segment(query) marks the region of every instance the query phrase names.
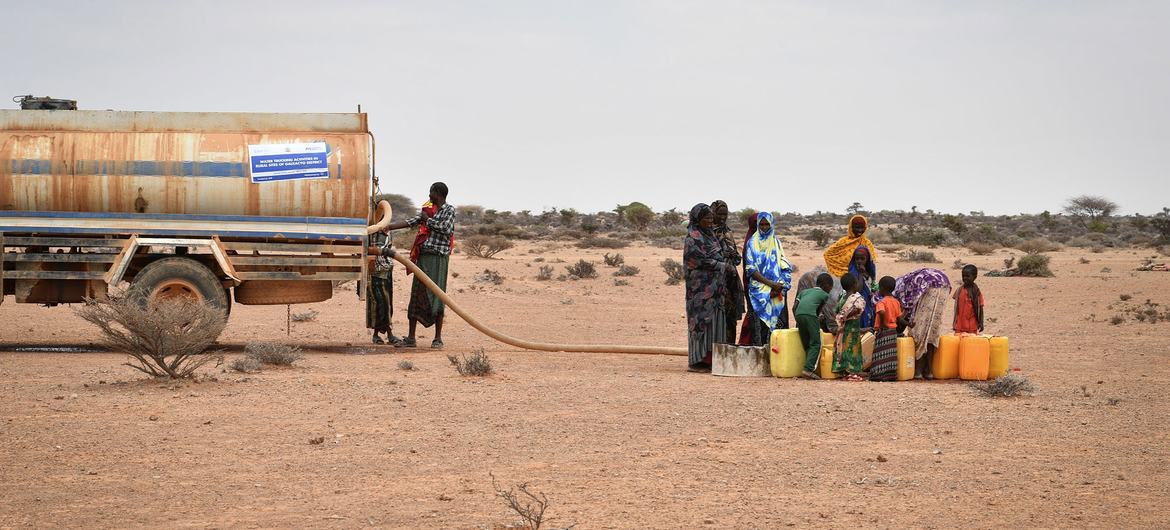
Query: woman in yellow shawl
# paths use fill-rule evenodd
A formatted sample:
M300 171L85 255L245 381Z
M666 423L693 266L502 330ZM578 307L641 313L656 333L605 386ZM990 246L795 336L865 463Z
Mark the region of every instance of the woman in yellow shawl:
M824 251L824 259L829 273L837 279L849 272L849 266L854 258L854 252L858 247L863 245L868 248L870 261L876 262L877 254L873 243L864 235L868 228L868 220L863 215L857 214L851 217L847 226L847 235L841 238Z

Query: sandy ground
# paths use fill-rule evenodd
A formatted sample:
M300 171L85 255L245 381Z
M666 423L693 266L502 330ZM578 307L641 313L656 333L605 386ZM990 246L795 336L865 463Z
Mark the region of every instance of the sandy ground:
M550 525L582 528L967 527L1166 527L1170 494L1170 411L1164 394L1170 379L1170 323L1107 322L1122 306L1150 300L1170 306L1166 273L1130 273L1145 254L1127 250L1096 254L1068 251L1054 254L1055 279L980 278L988 303L989 331L1011 337L1012 364L1039 386L1034 398L981 398L962 382L850 383L835 381L724 378L687 373L682 357L536 353L494 343L454 319L445 336L449 353L486 349L498 374L482 379L458 377L442 353L371 346L363 326L363 306L350 290L328 302L293 309L320 311L317 321L294 325L286 338L285 307L236 307L224 337L229 361L247 341L286 341L308 345L312 352L295 367L249 375L209 370L218 381L170 383L145 380L112 353L52 353L17 351L23 345L86 345L98 337L69 308L0 305L0 455L0 527L294 527L491 528L518 520L493 493L491 473L504 485L527 481L552 501ZM639 247L620 251L643 271L626 286L615 286L607 268L597 280L538 282L535 259L599 259L603 252L531 243L488 260L454 257L450 289L473 313L507 333L531 339L686 346L682 286L665 286L658 262L677 251ZM821 261L803 241L787 241L790 257L804 271ZM404 332L407 283L397 275L395 326ZM885 254L878 272L896 275L918 267ZM472 277L486 267L504 274L503 285L480 287ZM970 259L984 269L1000 265L1007 251ZM941 267L958 280L950 265L960 252L940 249ZM418 371L398 370L403 359L414 361Z

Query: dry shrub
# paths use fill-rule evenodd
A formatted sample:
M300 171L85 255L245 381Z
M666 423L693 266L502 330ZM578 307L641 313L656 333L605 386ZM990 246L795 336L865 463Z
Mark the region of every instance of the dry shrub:
M536 279L540 281L546 281L552 279L553 267L550 265L542 265L539 269Z
M921 250L911 249L900 255L897 261L905 262L926 263L938 263L940 262L932 252Z
M583 279L589 279L598 277L595 265L591 262L590 262L583 259L572 265L566 267L567 272L571 275Z
M1039 238L1032 239L1026 240L1015 245L1015 248L1029 254L1036 254L1059 250L1060 246L1045 239Z
M142 294L134 290L120 295L111 295L105 300L87 299L86 305L76 310L79 317L100 329L103 345L111 350L125 352L135 360L124 364L153 377L188 378L198 369L211 361L222 362L222 356L205 353L223 331L226 321L223 309L182 298L144 302Z
M1037 254L1030 254L1019 258L1017 267L1020 276L1031 277L1052 277L1053 275L1049 267L1050 257L1045 255Z
M805 239L808 240L813 241L817 247L825 247L832 237L832 232L822 228L817 228L810 231L805 235Z
M670 258L665 258L660 264L667 276L666 285L676 285L680 283L684 280L685 270L682 264Z
M246 356L235 359L229 367L236 372L251 373L256 372L261 370L262 364L256 359L250 356Z
M628 286L629 282L625 280L619 278L615 278L614 281L614 285L619 287L624 286Z
M477 274L474 279L476 283L489 283L495 285L499 285L503 283L504 279L496 270L486 269L482 272Z
M517 484L505 490L498 485L494 474L488 473L492 480L492 486L497 496L504 500L510 510L523 520L524 528L528 530L539 530L545 522L545 513L552 504L543 492L533 492L527 482ZM564 528L568 530L574 528L575 524Z
M473 235L463 240L463 247L465 252L469 255L481 258L491 258L498 253L514 247L513 243L502 237L481 235Z
M493 373L493 369L490 360L482 348L478 349L469 356L465 355L461 357L451 354L447 356L449 361L456 369L461 376L474 376L481 377L489 375Z
M292 313L290 317L291 321L296 322L310 322L315 321L319 314L316 310L309 310L311 311L296 313Z
M624 241L607 237L588 237L577 242L576 245L579 248L591 248L614 249L619 249L627 247L630 244L626 241Z
M413 362L409 360L402 360L397 365L400 370L411 371L415 370L415 366Z
M992 254L998 248L995 244L980 242L972 242L967 245L968 250L979 256Z
M612 257L609 253L605 253L603 257L603 261L606 266L611 267L618 267L624 264L624 256L620 253L615 253Z
M618 270L613 273L614 276L625 277L635 276L640 273L640 269L635 266L625 265L621 265Z
M299 347L290 345L265 342L252 342L245 345L246 355L264 364L275 365L282 365L286 366L291 365L303 357L302 351Z
M1013 373L1009 373L992 381L970 383L971 387L985 396L990 397L1013 397L1021 395L1029 395L1035 393L1035 387L1027 378L1021 375Z
M1119 325L1123 323L1124 321L1124 317L1119 314L1112 316L1109 322L1113 325Z

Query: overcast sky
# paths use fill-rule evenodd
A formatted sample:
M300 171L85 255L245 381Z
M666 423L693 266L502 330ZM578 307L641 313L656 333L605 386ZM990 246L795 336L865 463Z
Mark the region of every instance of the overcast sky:
M786 212L841 211L855 200L872 209L984 210L989 213L1056 211L1070 195L1099 194L1117 201L1123 212L1153 213L1170 204L1170 1L957 1L881 2L586 1L380 2L119 1L58 3L0 0L6 21L0 40L5 56L0 95L34 94L77 99L82 109L194 111L350 112L360 103L378 140L378 170L384 189L421 199L432 180L448 182L452 202L508 210L571 207L595 212L637 199L659 210L723 198L735 209L748 206Z

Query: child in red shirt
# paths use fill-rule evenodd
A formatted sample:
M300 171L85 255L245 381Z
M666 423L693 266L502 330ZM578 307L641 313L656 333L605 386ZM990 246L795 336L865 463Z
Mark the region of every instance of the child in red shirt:
M984 329L984 299L979 288L975 283L979 271L974 265L968 264L962 268L962 284L954 293L955 307L955 314L953 328L955 333L982 333Z

